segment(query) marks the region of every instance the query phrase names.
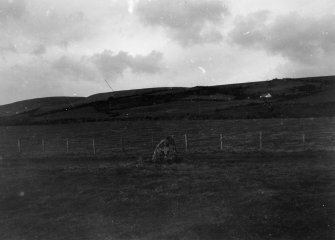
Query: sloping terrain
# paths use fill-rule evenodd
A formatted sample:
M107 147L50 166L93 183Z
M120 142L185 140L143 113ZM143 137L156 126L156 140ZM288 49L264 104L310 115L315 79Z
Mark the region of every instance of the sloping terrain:
M0 117L17 115L18 114L23 114L40 108L44 108L46 109L54 107L70 107L80 100L85 99L84 97L48 97L46 98L38 98L29 100L25 100L9 104L3 105L0 106Z
M0 121L1 125L12 124L29 124L86 121L133 120L145 120L198 119L240 119L263 118L289 118L312 117L328 117L335 116L335 75L325 77L319 77L292 79L275 79L271 81L204 87L182 88L154 88L122 91L98 94L85 98L52 98L36 99L0 106Z

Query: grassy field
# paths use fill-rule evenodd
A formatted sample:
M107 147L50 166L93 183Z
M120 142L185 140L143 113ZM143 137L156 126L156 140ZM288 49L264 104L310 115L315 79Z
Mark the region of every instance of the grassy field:
M113 156L106 158L80 158L76 159L67 157L34 159L20 158L2 159L0 167L0 239L4 240L33 239L91 240L124 239L202 239L281 239L285 240L300 239L335 239L335 164L333 152L307 152L292 153L272 153L260 152L246 153L188 154L183 156L183 163L159 166L147 163L142 164L136 155Z
M95 139L96 155L101 156L108 156L120 152L122 148L121 141L127 153L138 154L152 154L152 149L160 140L168 135L173 135L176 141L178 150L182 153L185 149L184 134L187 133L188 139L189 151L211 153L220 150L220 134L223 134L223 151L254 151L259 149L259 132L262 132L262 146L264 151L291 151L314 150L335 150L335 118L304 118L299 119L272 119L238 120L216 120L176 121L133 121L78 123L72 124L42 125L14 126L0 126L0 156L18 155L18 138L21 142L21 155L33 157L43 157L66 153L66 138L69 143L69 154L93 155L92 139ZM42 140L44 140L45 152L42 151ZM302 140L304 134L305 144Z

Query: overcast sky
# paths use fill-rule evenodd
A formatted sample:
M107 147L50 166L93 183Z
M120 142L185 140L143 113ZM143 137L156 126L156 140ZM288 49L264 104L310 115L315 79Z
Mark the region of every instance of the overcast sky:
M52 96L86 96L100 92L111 91L106 80L114 90L167 86L183 86L214 85L265 80L276 78L327 75L335 75L335 0L329 0L151 0L0 0L0 105L24 99Z

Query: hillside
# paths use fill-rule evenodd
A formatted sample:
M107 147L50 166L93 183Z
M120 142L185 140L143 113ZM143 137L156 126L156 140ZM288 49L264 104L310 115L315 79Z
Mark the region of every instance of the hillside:
M28 100L21 101L10 104L2 105L0 107L0 117L18 115L16 114L21 114L34 110L42 108L51 108L56 107L58 108L62 106L72 106L77 102L80 100L86 99L83 97L49 97L45 98L39 98Z
M1 125L22 124L45 124L84 121L144 120L197 119L239 119L262 118L289 118L312 117L330 117L335 116L335 76L327 76L325 77L318 77L291 79L276 79L269 81L204 87L182 88L157 88L130 90L98 94L83 98L77 98L61 97L33 99L0 106L0 121Z

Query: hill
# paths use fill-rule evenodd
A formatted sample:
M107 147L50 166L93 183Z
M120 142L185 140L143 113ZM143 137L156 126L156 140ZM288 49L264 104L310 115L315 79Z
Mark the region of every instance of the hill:
M146 120L207 119L241 119L264 118L291 118L314 117L330 117L335 116L335 76L288 79L276 79L269 81L213 86L201 86L190 88L159 88L139 89L96 94L86 98L54 97L28 100L0 106L0 121L1 125L25 124L45 124L84 121Z
M11 116L19 114L23 114L30 111L41 108L48 108L64 106L69 106L67 107L73 106L74 103L80 100L85 99L84 97L49 97L45 98L39 98L28 100L19 101L14 103L3 105L0 106L0 117Z

